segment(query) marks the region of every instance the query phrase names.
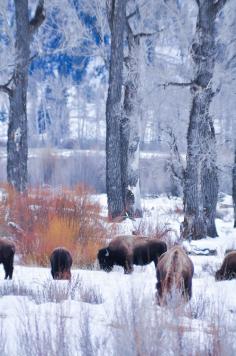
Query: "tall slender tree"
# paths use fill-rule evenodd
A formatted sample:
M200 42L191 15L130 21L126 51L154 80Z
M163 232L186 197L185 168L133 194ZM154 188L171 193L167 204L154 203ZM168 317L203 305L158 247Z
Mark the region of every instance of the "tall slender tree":
M185 174L184 195L184 210L183 237L187 238L200 239L208 235L214 237L217 235L215 224L215 217L218 188L218 182L216 160L216 146L215 133L212 119L209 113L210 104L215 94L212 88L212 81L214 73L216 50L216 20L217 16L227 1L228 0L196 0L198 12L195 36L192 46L192 57L194 65L194 78L191 85L192 103L187 138L187 162Z
M236 139L234 139L234 146L235 144L234 151L234 163L232 171L232 194L233 200L234 216L234 228L236 228Z
M0 88L8 94L10 104L7 149L7 175L8 183L21 193L27 188L27 171L28 149L27 126L27 97L28 75L28 68L30 60L30 44L35 32L44 20L44 0L39 0L34 17L29 21L29 13L28 0L14 0L15 8L16 31L15 36L15 65L12 77L7 83Z
M114 218L120 215L124 212L124 203L122 195L122 181L121 162L120 139L120 125L122 114L122 91L123 77L124 43L125 20L126 0L111 0L109 3L108 15L111 31L111 51L109 73L109 83L107 100L106 105L106 186L108 202L108 213L110 217Z
M125 59L125 63L127 68L127 75L124 94L124 110L121 125L121 153L123 196L127 213L131 216L141 216L142 214L140 194L139 158L140 152L139 148L140 144L141 129L140 124L140 100L139 96L140 76L140 35L138 34L134 35L128 19L126 21L126 29L128 48L128 55Z

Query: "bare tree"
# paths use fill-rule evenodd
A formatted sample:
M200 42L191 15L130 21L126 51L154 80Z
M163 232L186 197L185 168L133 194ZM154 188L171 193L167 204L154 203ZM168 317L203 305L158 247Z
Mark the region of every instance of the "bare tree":
M120 126L122 111L122 93L123 71L123 65L124 55L123 50L124 44L123 44L125 25L125 20L126 0L113 0L109 2L109 19L111 31L111 53L109 73L109 83L107 100L106 105L106 184L108 203L108 212L110 217L114 218L120 215L124 212L124 203L122 197L122 180L121 163L120 140Z
M218 182L216 160L216 146L215 133L212 118L209 113L210 104L215 94L212 88L212 82L215 64L216 46L216 30L215 28L217 16L225 4L227 0L196 0L198 12L195 36L192 46L191 53L194 65L194 78L191 85L192 101L188 131L187 136L187 164L185 174L184 199L184 210L183 237L197 239L204 238L207 234L213 237L217 236L215 224L215 217L218 189Z
M15 7L16 33L15 36L15 67L11 78L6 84L1 86L0 89L8 94L10 104L7 149L7 175L8 183L21 192L25 190L27 185L27 169L28 151L27 128L27 111L26 106L27 102L28 68L30 60L30 44L35 32L44 20L44 0L39 0L34 17L29 21L29 14L28 0L14 1Z
M140 70L139 66L140 52L140 35L134 35L128 19L126 21L127 40L128 46L128 55L125 59L125 63L127 68L127 74L126 83L125 83L123 116L121 122L121 153L123 197L127 213L131 216L142 216L140 193L139 161L139 151L141 131L140 133L140 100L138 91L140 83Z
M232 171L232 195L233 199L234 215L234 228L236 228L236 139L233 141L235 142L234 157L234 163Z

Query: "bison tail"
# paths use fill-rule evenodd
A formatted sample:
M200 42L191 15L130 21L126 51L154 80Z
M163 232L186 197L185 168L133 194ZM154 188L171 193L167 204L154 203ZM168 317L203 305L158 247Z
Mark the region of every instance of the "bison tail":
M169 293L176 282L175 280L177 276L178 270L178 251L175 251L172 257L171 258L170 264L168 270L165 280L165 288Z

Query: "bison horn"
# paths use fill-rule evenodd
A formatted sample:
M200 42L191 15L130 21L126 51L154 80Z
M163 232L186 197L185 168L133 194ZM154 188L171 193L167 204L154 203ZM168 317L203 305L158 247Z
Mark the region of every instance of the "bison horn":
M109 252L107 248L106 251L105 256L108 257L109 256Z

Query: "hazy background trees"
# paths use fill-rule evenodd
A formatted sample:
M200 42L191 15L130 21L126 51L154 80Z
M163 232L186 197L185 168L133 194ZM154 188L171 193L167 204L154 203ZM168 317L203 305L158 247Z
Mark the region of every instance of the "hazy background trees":
M211 67L211 77L206 85L208 94L212 94L204 115L208 136L204 138L199 147L199 163L207 169L198 171L198 175L188 174L191 178L209 176L209 171L214 172L212 180L216 183L211 202L204 189L198 188L201 196L196 205L203 213L203 230L209 229L207 222L211 222L212 235L216 235L214 228L215 207L217 192L217 175L219 182L219 191L232 192L234 156L236 102L235 97L235 73L236 63L234 38L236 31L235 9L236 5L234 1L160 0L127 0L126 7L123 49L124 55L121 98L120 103L122 109L120 133L125 138L120 146L123 163L128 169L122 169L123 188L121 209L124 213L127 207L125 191L131 191L135 202L139 201L139 183L142 194L158 194L162 192L181 194L185 186L183 173L189 171L189 153L187 157L187 167L186 171L186 153L191 149L186 145L190 114L193 110L193 101L199 91L197 67L200 63L196 63L197 54L193 42L196 37L196 26L201 6L217 6L224 5L214 18L214 44L209 46L209 58L215 58ZM28 75L28 98L27 102L29 158L29 183L74 184L78 181L85 181L101 192L105 192L105 157L106 123L105 115L109 73L111 38L107 9L113 1L81 0L47 0L44 5L46 12L46 17L32 42ZM15 6L13 0L2 0L0 12L0 56L1 60L0 75L0 115L1 165L7 167L4 160L7 125L10 111L6 87L16 65L14 44L16 40ZM30 19L34 18L38 1L28 1ZM190 199L185 199L186 217ZM186 230L185 236L191 236L191 227ZM3 168L0 179L7 179ZM50 165L51 175L44 174ZM138 208L133 205L131 215ZM61 164L67 169L61 170Z

